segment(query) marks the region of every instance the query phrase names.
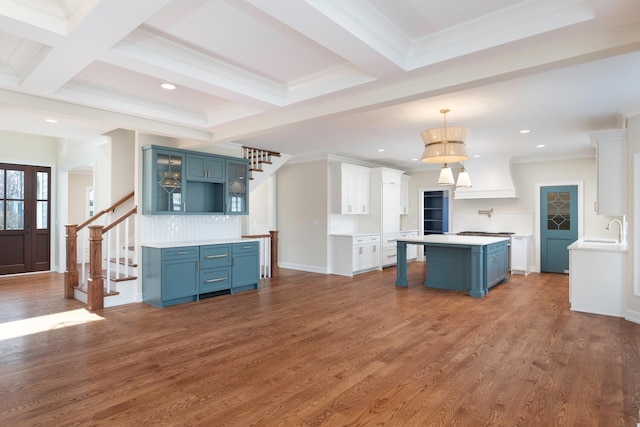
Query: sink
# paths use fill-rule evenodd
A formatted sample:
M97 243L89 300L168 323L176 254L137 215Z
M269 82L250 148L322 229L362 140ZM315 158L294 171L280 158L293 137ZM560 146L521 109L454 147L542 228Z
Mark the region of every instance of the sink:
M591 243L610 244L615 244L619 243L615 240L609 239L586 238L581 241L584 243Z

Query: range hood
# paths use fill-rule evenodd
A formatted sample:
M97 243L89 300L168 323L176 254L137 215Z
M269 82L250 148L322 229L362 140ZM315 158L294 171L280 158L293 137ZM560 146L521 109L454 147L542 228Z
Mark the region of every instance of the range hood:
M491 158L478 158L472 159L465 164L465 167L469 172L471 179L472 187L468 188L455 188L454 199L480 199L503 198L514 198L518 197L516 189L513 183L511 172L511 164L510 157L495 156Z

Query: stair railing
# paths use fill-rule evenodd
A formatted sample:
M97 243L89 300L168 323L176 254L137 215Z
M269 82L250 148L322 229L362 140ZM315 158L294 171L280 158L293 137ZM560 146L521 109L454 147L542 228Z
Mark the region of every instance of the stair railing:
M70 299L74 298L74 289L79 285L78 252L77 240L79 231L84 235L83 230L89 230L89 237L81 239L81 247L82 283L90 283L95 287L97 279L96 275L102 276L102 260L97 266L95 262L91 266L91 259L96 257L93 252L97 250L93 245L95 241L102 241L102 237L97 235L97 229L103 229L104 225L95 225L94 223L99 220L104 220L103 216L110 213L114 213L117 208L135 196L133 191L117 201L109 207L100 211L79 225L75 224L71 224L65 225L66 231L66 259L65 282L65 288L64 292L65 298ZM84 267L86 263L85 241L89 243L89 271L90 279L86 278L87 271ZM124 219L120 219L113 222L120 222ZM127 229L126 233L127 239L129 234ZM103 293L102 286L99 293ZM100 253L103 251L100 246ZM95 272L91 269L95 267ZM101 298L100 304L103 304Z
M250 177L253 172L263 172L263 164L272 164L272 157L279 157L282 155L277 152L255 148L243 146L242 149L242 158L249 160L249 165Z
M279 277L278 254L277 245L278 247L278 231L269 231L269 234L243 235L242 238L250 238L259 239L260 255L260 276L266 278L274 278Z

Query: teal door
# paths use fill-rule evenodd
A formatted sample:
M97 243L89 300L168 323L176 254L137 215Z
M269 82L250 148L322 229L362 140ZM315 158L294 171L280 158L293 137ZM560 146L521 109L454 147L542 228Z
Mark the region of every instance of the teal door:
M541 188L540 197L540 204L541 210L540 214L541 268L541 272L568 273L569 267L569 250L566 248L578 238L577 186L550 186Z

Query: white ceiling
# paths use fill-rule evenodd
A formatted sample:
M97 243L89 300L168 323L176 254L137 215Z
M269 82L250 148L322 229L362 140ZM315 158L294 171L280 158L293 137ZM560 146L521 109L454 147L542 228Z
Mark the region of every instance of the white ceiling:
M454 2L423 0L0 0L0 129L90 141L118 127L179 138L184 148L205 149L208 145L230 142L287 153L301 160L334 154L407 170L434 168L415 160L422 152L421 130L442 126L441 108L450 108L447 123L471 128L467 145L471 154L482 156L500 151L518 162L594 155L588 136L589 131L621 126L623 116L640 112L640 2L636 0L459 0ZM178 85L174 92L159 88L163 81ZM58 123L45 123L45 118L57 119Z

